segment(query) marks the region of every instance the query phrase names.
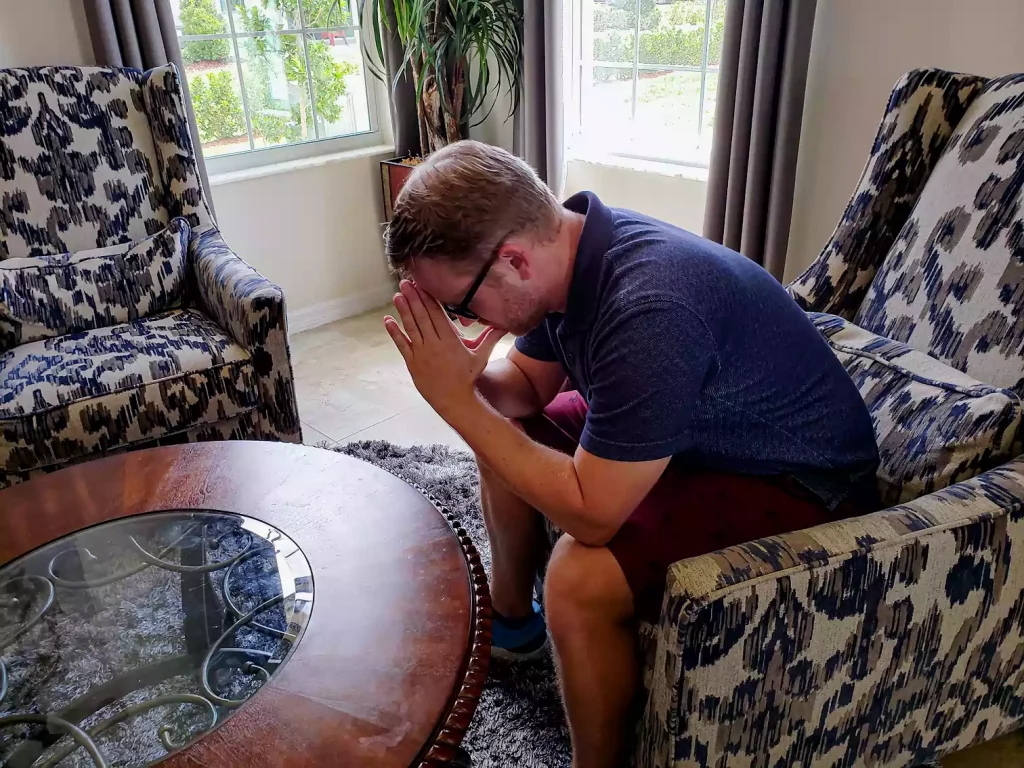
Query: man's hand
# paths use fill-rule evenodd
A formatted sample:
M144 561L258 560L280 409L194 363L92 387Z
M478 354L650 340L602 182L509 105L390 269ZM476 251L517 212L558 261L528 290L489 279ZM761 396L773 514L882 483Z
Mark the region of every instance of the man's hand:
M385 327L403 357L417 390L442 418L450 422L454 413L475 398L474 388L477 379L483 371L495 346L507 332L491 327L475 339L466 339L461 336L437 301L406 279L400 283L400 292L393 299L405 332L393 317L385 317Z

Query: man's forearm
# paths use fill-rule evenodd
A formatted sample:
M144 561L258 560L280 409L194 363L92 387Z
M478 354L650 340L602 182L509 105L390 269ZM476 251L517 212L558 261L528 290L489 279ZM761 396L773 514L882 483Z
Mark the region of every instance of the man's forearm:
M538 414L546 404L542 403L526 375L510 360L502 358L490 362L477 381L477 389L480 394L498 413L507 418L524 418Z
M475 398L458 412L447 416L451 425L466 441L479 458L522 498L548 518L552 523L584 544L604 545L619 525L611 526L588 509L572 457L533 441L481 399Z

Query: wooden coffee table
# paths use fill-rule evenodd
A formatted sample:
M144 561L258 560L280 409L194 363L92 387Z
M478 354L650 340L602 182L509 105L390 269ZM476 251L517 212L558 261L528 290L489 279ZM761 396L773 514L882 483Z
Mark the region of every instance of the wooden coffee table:
M304 630L279 668L246 703L208 732L166 758L166 766L358 766L368 768L447 765L465 760L459 748L486 678L490 646L490 603L484 570L470 540L453 518L409 485L372 465L323 449L274 443L222 442L160 448L122 454L73 467L0 492L0 567L42 546L101 523L166 510L212 510L244 516L274 527L302 551L312 576L314 596ZM155 517L134 518L142 526Z

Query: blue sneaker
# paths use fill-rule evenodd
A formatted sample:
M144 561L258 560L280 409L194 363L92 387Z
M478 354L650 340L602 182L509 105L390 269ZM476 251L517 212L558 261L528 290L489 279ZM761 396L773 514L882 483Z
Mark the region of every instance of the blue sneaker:
M523 661L538 658L546 652L548 644L546 623L540 606L535 600L532 604L533 612L528 616L520 619L510 620L495 612L492 623L492 656L513 661Z

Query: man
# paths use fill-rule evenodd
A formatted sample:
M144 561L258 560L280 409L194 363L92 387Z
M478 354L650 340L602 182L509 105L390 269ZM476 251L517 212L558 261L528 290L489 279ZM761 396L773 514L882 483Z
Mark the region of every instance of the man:
M575 195L562 206L526 164L498 148L462 141L432 155L406 182L386 237L389 262L405 278L394 301L405 332L391 316L384 321L421 394L475 451L481 472L481 499L493 556L494 653L527 658L543 649L548 630L532 594L540 557L538 512L564 533L551 555L544 586L544 610L556 653L577 768L622 764L628 711L638 686L634 623L659 614L668 566L679 560L763 536L789 531L871 509L878 456L868 413L851 379L808 319L776 281L753 262L717 244L631 211L608 209L593 193ZM489 328L475 339L463 339L448 315L480 320ZM505 332L520 336L507 358L489 362L490 353Z

